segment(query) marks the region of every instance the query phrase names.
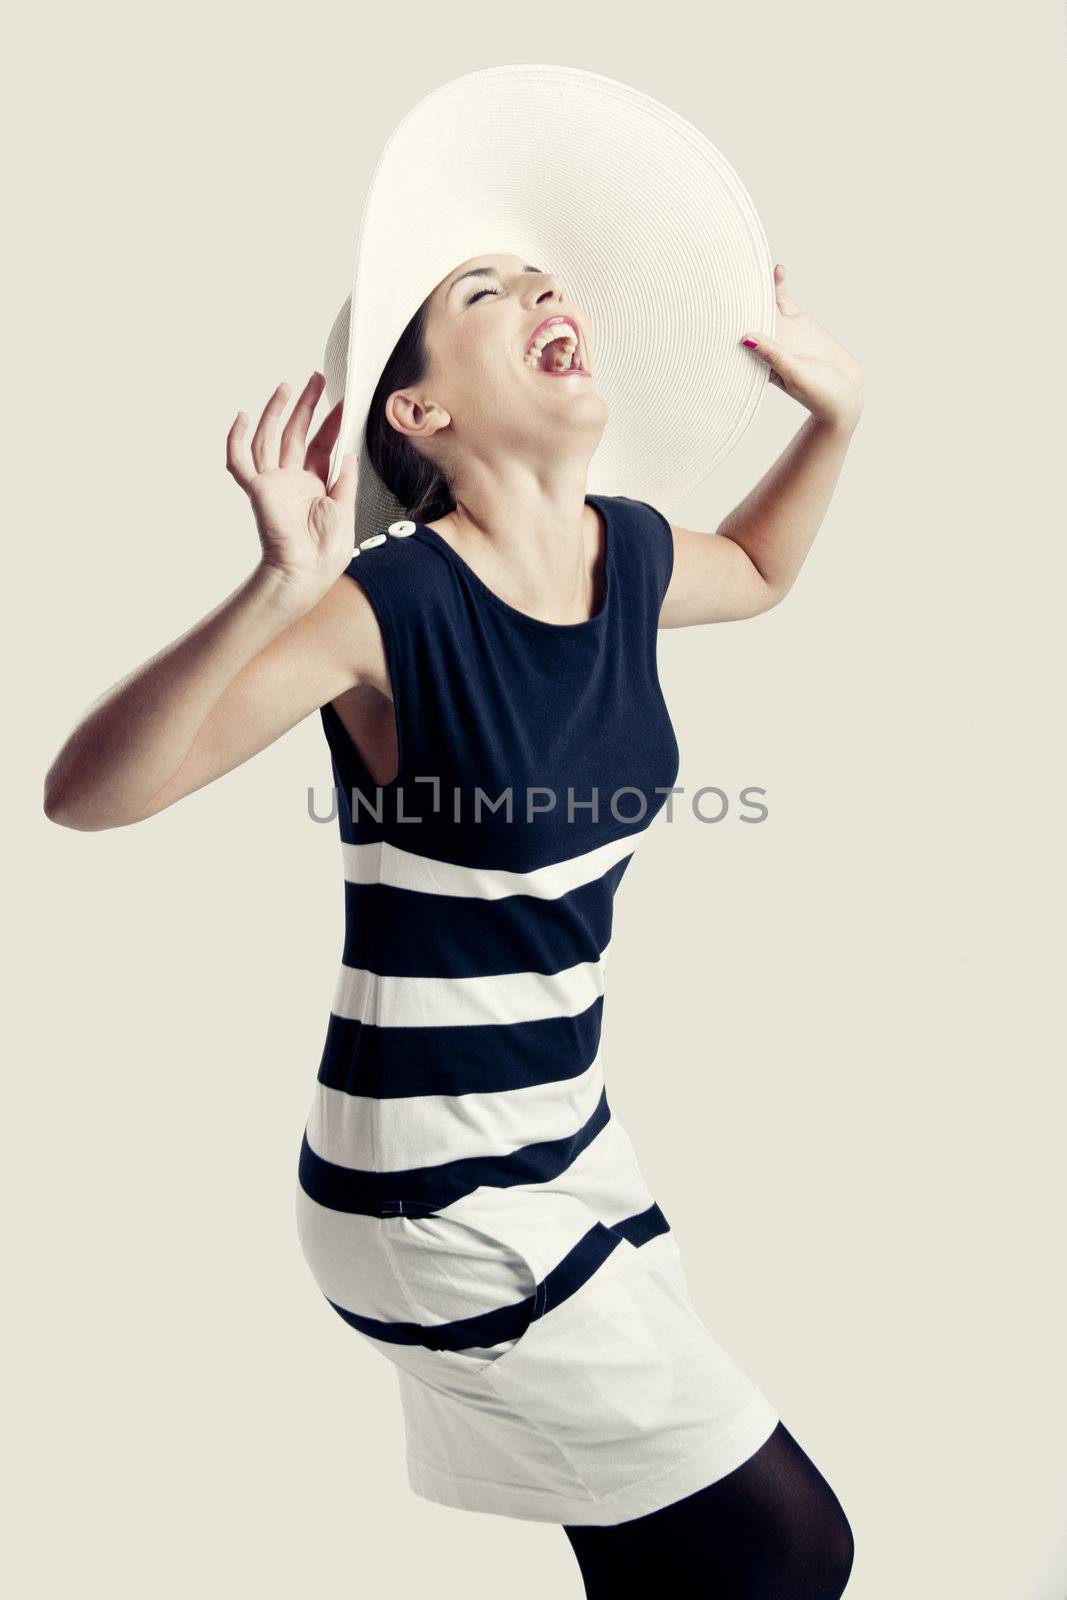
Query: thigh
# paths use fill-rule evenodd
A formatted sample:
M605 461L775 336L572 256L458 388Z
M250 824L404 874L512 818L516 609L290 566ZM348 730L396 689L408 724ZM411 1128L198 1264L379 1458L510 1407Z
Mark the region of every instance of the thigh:
M700 1596L707 1600L838 1600L847 1582L853 1559L852 1531L836 1494L781 1421L769 1438L747 1461L718 1481L649 1514L610 1526L563 1525L582 1572L588 1600L639 1594L643 1587L669 1580L671 1597Z

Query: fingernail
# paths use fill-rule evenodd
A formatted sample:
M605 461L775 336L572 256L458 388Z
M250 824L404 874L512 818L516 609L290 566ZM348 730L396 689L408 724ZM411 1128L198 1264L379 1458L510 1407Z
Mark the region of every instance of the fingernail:
M746 337L741 341L746 347L753 348L758 348L758 343L756 340Z

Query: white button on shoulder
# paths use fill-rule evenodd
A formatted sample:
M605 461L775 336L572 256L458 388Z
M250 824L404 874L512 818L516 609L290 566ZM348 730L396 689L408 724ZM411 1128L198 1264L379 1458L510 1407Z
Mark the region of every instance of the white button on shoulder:
M386 543L386 534L379 533L368 537L360 542L359 549L364 550L369 549L380 545Z
M407 537L414 533L416 529L416 522L409 520L400 520L390 525L388 530L389 534L398 537Z

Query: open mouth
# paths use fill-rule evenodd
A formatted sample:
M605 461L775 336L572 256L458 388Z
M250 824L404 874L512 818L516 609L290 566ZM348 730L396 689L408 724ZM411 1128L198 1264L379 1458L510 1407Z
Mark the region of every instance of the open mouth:
M557 316L548 319L536 329L526 349L523 360L525 365L533 370L555 376L574 374L590 375L583 361L580 336L576 325L567 317Z

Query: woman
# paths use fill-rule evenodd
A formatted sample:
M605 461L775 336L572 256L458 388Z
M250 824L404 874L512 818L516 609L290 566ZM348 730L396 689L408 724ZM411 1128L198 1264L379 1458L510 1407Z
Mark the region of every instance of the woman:
M445 1504L561 1523L577 1557L588 1597L628 1594L668 1575L676 1591L780 1600L830 1600L843 1592L852 1562L852 1533L836 1496L755 1385L713 1341L692 1307L673 1235L606 1100L599 1050L603 966L618 880L677 774L677 748L655 670L656 629L750 617L778 603L790 589L821 522L863 405L858 365L791 300L776 266L777 337L746 335L776 385L810 413L785 453L713 537L672 526L645 502L586 492L587 469L605 423L589 320L554 274L506 252L459 261L419 307L380 377L366 427L375 469L413 515L351 548L357 460L348 453L328 494L326 465L341 422L337 406L307 442L324 379L313 373L278 438L287 386L271 396L248 443L243 412L229 430L227 467L251 500L261 547L253 574L221 605L110 692L71 734L48 775L45 810L58 823L90 831L143 820L241 764L317 708L332 750L345 855L346 950L300 1159L300 1241L321 1290L353 1329L396 1365L404 1404L412 1487Z

